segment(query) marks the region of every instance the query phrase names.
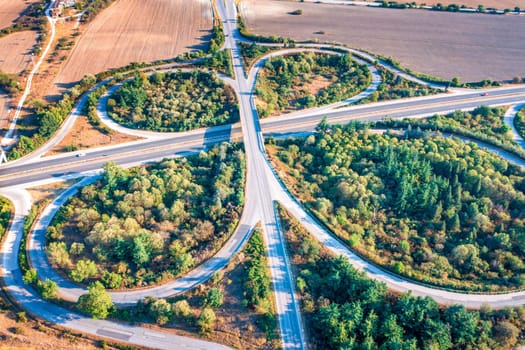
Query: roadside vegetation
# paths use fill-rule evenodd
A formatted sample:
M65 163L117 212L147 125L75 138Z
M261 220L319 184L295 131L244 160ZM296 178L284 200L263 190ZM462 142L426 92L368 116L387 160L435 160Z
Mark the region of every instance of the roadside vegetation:
M370 84L371 76L365 65L359 65L348 55L335 55L307 52L292 55L272 57L268 59L259 74L255 90L258 114L262 117L266 117L284 112L313 107L341 101L354 95L365 89Z
M517 113L514 119L514 125L520 136L525 139L525 108L523 109Z
M367 278L365 274L356 270L345 257L335 257L317 241L293 218L285 210L281 209L282 226L287 239L292 258L292 265L296 279L296 287L300 295L309 347L315 349L429 349L509 349L524 340L525 320L525 307L519 307L493 311L485 307L478 311L472 311L458 305L440 307L436 302L429 298L416 297L409 294L396 294L389 292L385 284Z
M214 74L197 70L192 72L184 72L156 73L149 77L140 72L133 80L126 82L107 102L109 115L117 122L129 128L151 130L165 132L184 131L202 127L207 127L237 122L239 118L237 102L234 92L230 86L226 85Z
M10 201L2 197L0 197L0 241L2 240L8 228L8 226L12 213L12 207Z
M321 124L318 134L303 138L276 141L268 146L269 153L291 191L326 225L355 251L378 265L410 278L439 286L470 291L498 291L519 289L525 287L525 228L525 174L521 170L495 155L479 149L475 144L437 137L421 137L408 133L401 135L382 135L370 133L363 124L350 124L346 126L329 126Z
M441 90L427 86L405 79L391 71L381 67L377 68L380 73L382 81L377 90L368 97L358 102L359 103L366 103L389 100L412 97L425 96L440 93Z
M375 123L375 126L385 128L406 128L410 129L414 132L430 130L435 131L447 132L472 138L494 145L525 159L525 150L515 143L510 132L510 128L504 123L503 117L506 110L503 106L494 108L485 106L481 106L470 112L456 111L447 115L436 115L430 118L416 119L386 119Z
M151 297L145 299L132 308L114 310L110 317L117 319L139 321L159 326L166 330L175 330L183 335L198 334L214 341L241 349L279 349L279 337L275 312L272 302L272 292L264 243L260 231L256 229L243 251L237 254L223 271L218 272L207 282L181 295L171 299L158 299Z
M101 179L95 183L84 187L77 196L73 197L59 211L48 229L46 250L50 263L76 282L85 283L100 280L106 288L133 288L161 283L171 279L212 256L229 237L237 225L244 201L245 163L244 154L240 145L224 143L198 155L125 170L111 163L106 165Z
M243 60L245 71L247 73L255 61L256 61L264 55L273 51L280 50L280 47L275 47L263 46L252 43L251 44L243 42L239 42L239 46Z

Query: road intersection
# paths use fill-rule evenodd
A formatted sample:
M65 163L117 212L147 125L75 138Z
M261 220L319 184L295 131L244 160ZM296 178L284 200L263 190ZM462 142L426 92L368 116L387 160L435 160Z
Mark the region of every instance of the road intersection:
M346 256L356 267L367 272L369 276L385 282L391 288L401 291L411 290L414 294L430 296L442 303L458 303L473 307L486 303L496 307L525 304L525 291L501 295L473 295L444 291L410 282L383 270L358 257L336 239L306 211L288 192L271 167L265 153L263 134L285 134L312 130L325 117L331 122L345 122L351 120L378 120L387 116L393 118L426 116L460 109L471 110L482 104L498 106L525 102L525 86L491 89L488 96L483 96L485 90L467 91L417 98L332 109L337 106L323 107L259 121L253 99L255 81L263 60L258 61L246 79L238 43L237 16L233 1L217 1L217 8L223 21L226 38L225 48L232 50L235 79L231 82L236 92L240 107L241 123L175 134L170 137L156 137L126 144L87 151L84 157L66 154L54 157L36 157L0 167L0 192L15 203L16 214L1 253L4 280L11 295L30 311L40 317L80 331L136 344L168 349L170 344L184 344L188 338L188 348L227 348L213 343L194 344L192 338L174 337L161 332L151 332L139 327L127 330L127 326L105 321L94 321L45 302L30 288L21 284L21 276L16 257L23 218L32 202L24 188L31 184L61 180L65 176L71 178L89 176L67 191L45 210L30 239L30 259L41 275L59 282L61 297L73 301L86 290L63 279L50 268L42 249L45 230L57 208L82 185L93 180L102 165L110 160L126 166L197 152L210 145L226 141L244 141L247 159L246 203L238 229L216 256L182 278L162 286L139 291L112 293L112 297L117 304L130 305L148 295L167 297L183 292L204 281L225 265L231 256L240 249L257 222L261 222L268 252L282 341L284 349L301 349L306 348L299 307L295 299L294 284L273 203L278 201L294 214L309 231L333 252ZM525 166L523 160L517 159L518 164ZM377 87L378 81L375 77L372 82Z

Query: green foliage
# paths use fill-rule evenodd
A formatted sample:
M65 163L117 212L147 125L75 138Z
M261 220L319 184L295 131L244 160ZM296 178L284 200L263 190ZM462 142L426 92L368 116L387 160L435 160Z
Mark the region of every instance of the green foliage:
M37 272L36 269L28 269L24 274L22 279L25 284L33 284L37 282L38 280Z
M234 78L234 73L232 65L231 49L225 49L223 50L213 52L210 57L205 58L202 62L202 65L213 68L224 74Z
M191 308L187 300L180 300L174 303L173 304L173 311L175 316L183 318L186 318L190 316L192 312Z
M83 11L83 14L81 20L85 23L90 21L95 18L97 14L114 2L116 0L75 0L75 8L80 11Z
M389 70L385 69L380 66L377 68L380 73L382 81L379 85L377 90L368 97L358 102L361 103L365 103L404 98L421 96L425 96L438 93L440 90L416 83L405 79Z
M525 109L522 109L521 111L517 113L514 119L514 125L516 129L522 138L525 138Z
M522 288L525 282L525 247L522 242L525 225L525 173L498 157L480 149L476 145L438 137L419 138L412 136L379 135L368 133L360 123L321 129L317 135L304 139L279 140L270 150L279 157L279 164L293 180L294 186L290 188L312 211L344 241L351 242L354 250L379 264L396 272L421 281L449 287L473 290L500 290Z
M77 262L74 269L70 271L70 276L73 281L78 282L83 282L88 279L96 276L97 272L97 268L95 264L92 260L86 259L82 259Z
M241 145L224 143L198 155L172 160L167 160L153 165L124 170L113 163L106 163L100 181L85 187L63 207L58 212L48 230L46 252L51 263L69 272L71 277L78 282L100 276L105 286L109 288L144 286L163 282L189 270L194 265L212 256L234 230L239 219L244 199L245 160Z
M121 124L131 128L161 131L184 131L196 128L226 124L235 122L239 120L239 114L235 95L231 87L225 85L216 75L201 71L187 72L178 71L169 73L152 75L149 79L140 72L132 81L125 83L112 97L115 101L115 107L108 106L111 117Z
M7 230L10 218L11 218L12 209L10 201L2 197L0 197L0 240L2 239L4 235Z
M340 101L350 97L366 88L372 79L365 65L360 65L353 61L349 55L339 55L319 54L307 52L285 56L272 57L267 60L264 67L259 74L255 92L257 96L263 103L259 103L258 108L262 117L284 110L308 108ZM314 84L319 78L329 84L313 94L308 84Z
M368 279L363 272L358 272L345 257L333 257L324 249L315 256L304 256L300 248L302 241L313 239L295 219L291 219L287 212L281 210L282 224L291 249L294 271L304 283L304 288L300 288L303 314L308 334L314 335L309 340L312 349L479 349L505 349L515 344L525 328L525 311L523 307L498 311L468 311L463 306L455 305L441 309L436 302L429 298L415 297L409 294L391 294L383 283Z
M243 60L246 72L252 65L252 64L262 56L272 51L276 51L276 48L265 46L258 45L254 43L250 43L238 42L239 46Z
M16 76L17 75L4 73L0 71L0 90L3 90L9 93L13 94L21 90L21 89L17 80Z
M151 297L146 297L143 301L139 302L137 308L140 310L144 310L147 315L160 325L163 325L171 321L174 315L174 311L172 306L169 302L164 299L158 299Z
M219 288L211 288L206 296L203 301L203 306L208 306L212 308L216 308L220 307L223 303L223 295Z
M259 230L256 230L252 235L245 249L245 253L250 259L245 263L244 288L244 295L249 306L253 308L264 310L269 308L269 300L271 293L271 282L268 270L266 253L263 238Z
M208 334L211 330L212 329L216 319L216 316L214 312L211 308L205 307L201 312L197 320L197 324L199 328L200 333L204 334Z
M44 299L52 299L56 297L56 293L58 292L58 286L54 281L47 279L43 281L38 281L38 288L40 293Z
M114 307L110 296L105 290L103 285L98 280L88 286L88 293L83 295L79 297L77 304L77 308L81 311L86 313L90 315L95 319L104 319L107 317Z

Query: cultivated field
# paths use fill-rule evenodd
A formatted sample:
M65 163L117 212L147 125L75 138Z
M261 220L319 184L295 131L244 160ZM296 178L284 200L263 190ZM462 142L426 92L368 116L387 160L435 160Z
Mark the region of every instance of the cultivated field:
M448 79L458 75L463 81L478 81L484 79L507 80L519 75L525 77L525 16L510 16L456 13L419 10L399 10L340 5L288 2L269 0L242 0L241 11L250 32L266 35L275 34L300 40L315 39L322 41L335 41L397 59L402 65L424 73ZM299 16L287 14L297 9L302 9L303 14Z
M8 27L8 26L12 25L13 21L17 19L20 15L22 11L28 7L28 6L37 1L19 0L0 0L0 28Z
M7 73L12 73L17 74L26 68L29 62L31 62L31 55L32 49L35 44L37 36L37 33L33 31L25 31L21 32L13 33L0 39L0 71Z
M455 4L459 6L463 5L469 8L477 9L479 5L483 5L487 9L492 8L500 10L509 9L513 11L515 7L520 7L522 11L525 9L525 2L522 0L413 0L415 1L407 0L394 0L400 3L411 3L415 2L416 4L421 5L433 6L439 4L446 6L451 4ZM376 1L370 0L364 0L369 3L373 3ZM351 1L349 0L335 0L336 2L347 1ZM318 0L305 0L308 2L315 2ZM325 1L327 0L320 0Z
M84 75L97 73L111 68L124 66L132 62L151 61L161 59L171 58L183 52L206 47L206 42L211 34L212 22L212 15L211 2L206 0L152 0L148 1L140 0L120 0L103 12L90 24L75 47L68 61L58 76L56 81L59 85L66 84L80 80Z

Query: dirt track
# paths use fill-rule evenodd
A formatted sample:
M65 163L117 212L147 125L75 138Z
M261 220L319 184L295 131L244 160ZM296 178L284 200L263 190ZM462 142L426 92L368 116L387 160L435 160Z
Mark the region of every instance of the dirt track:
M0 39L0 71L7 73L15 73L17 74L26 68L31 59L31 55L32 49L36 42L37 33L33 31L24 31L22 32L12 33Z
M204 0L147 0L120 0L99 15L88 27L73 50L69 59L55 81L60 85L80 80L84 75L97 73L111 68L124 66L132 62L150 61L174 57L180 53L206 47L206 41L211 33L212 23L211 2Z
M478 81L484 79L507 80L519 75L525 77L525 16L486 15L412 10L379 9L356 6L334 5L307 3L297 3L269 0L242 0L241 11L250 30L255 33L266 35L276 34L300 40L312 39L341 42L353 47L365 49L375 53L394 57L404 65L417 71L449 79L457 75L464 81ZM304 15L296 16L287 13L301 8Z
M36 1L20 0L0 0L0 28L8 27L19 17L20 13L32 3Z

